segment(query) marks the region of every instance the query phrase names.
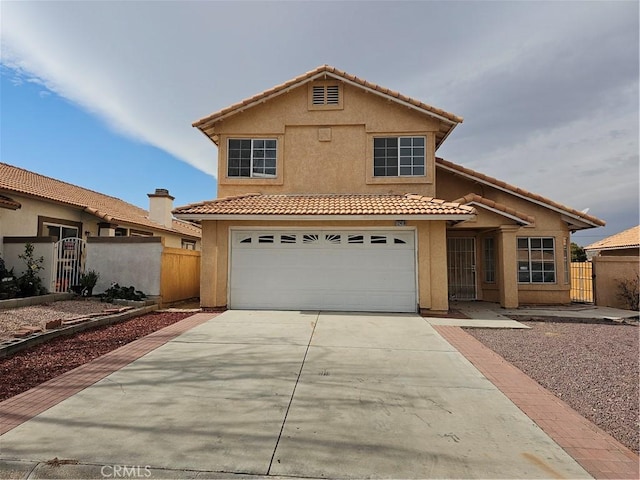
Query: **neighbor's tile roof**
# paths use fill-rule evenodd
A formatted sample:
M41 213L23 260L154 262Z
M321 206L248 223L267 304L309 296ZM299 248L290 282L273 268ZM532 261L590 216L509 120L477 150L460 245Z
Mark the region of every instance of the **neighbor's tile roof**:
M519 195L566 212L580 218L597 226L604 226L606 222L596 217L590 215L554 201L540 195L536 194L476 171L443 159L436 156L436 165L447 168L465 174Z
M591 244L585 247L585 250L598 250L615 249L640 247L640 225L639 225L613 235Z
M387 88L368 81L329 65L322 65L316 68L290 80L241 101L209 115L191 124L207 134L206 130L214 123L222 118L239 112L250 106L282 93L288 89L299 86L324 74L328 74L332 76L355 84L363 88L371 90L388 97L391 100L405 103L424 111L425 113L435 115L444 119L451 124L439 132L438 146L456 125L463 122L463 118L454 114L432 106Z
M434 198L411 194L403 195L369 195L347 194L301 195L274 195L248 194L240 196L227 197L205 202L184 206L174 210L175 215L336 215L471 215L475 213L475 208Z
M108 222L119 222L159 230L168 231L179 234L194 237L201 237L201 231L200 227L181 220L173 220L173 228L169 229L150 220L147 211L117 198L99 193L36 173L0 162L0 191L19 193L80 208L87 212Z
M517 218L526 223L532 224L535 222L535 218L523 212L518 211L504 204L489 199L473 193L470 193L454 201L455 202L463 204L475 203L480 204L507 214Z

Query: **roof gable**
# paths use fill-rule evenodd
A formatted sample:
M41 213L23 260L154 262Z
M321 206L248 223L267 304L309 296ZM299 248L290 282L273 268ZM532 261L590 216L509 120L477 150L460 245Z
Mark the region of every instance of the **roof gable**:
M10 165L0 162L0 190L17 193L47 201L64 204L81 209L90 214L109 222L119 221L128 224L200 238L201 230L198 226L179 220L173 220L173 228L169 229L149 219L147 211L141 208L114 197L103 194Z
M606 225L604 221L594 216L590 215L554 201L542 196L528 191L495 178L438 157L436 157L436 167L446 170L454 174L463 176L477 182L488 185L549 209L561 214L571 230L578 230Z
M279 96L293 89L298 88L308 83L316 80L333 78L369 92L414 110L424 115L440 121L440 130L436 136L436 148L443 142L458 124L463 122L463 118L397 92L368 81L328 65L321 65L315 69L255 95L209 115L191 124L200 130L215 143L212 127L218 122Z

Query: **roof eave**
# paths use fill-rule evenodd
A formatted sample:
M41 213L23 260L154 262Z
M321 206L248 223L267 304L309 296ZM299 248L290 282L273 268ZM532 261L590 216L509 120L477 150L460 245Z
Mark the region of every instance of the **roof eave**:
M187 220L209 221L222 220L276 221L281 221L285 220L294 221L359 221L382 220L400 220L435 221L435 220L460 222L473 219L476 215L473 212L468 214L391 214L371 215L367 214L361 215L315 215L311 214L283 215L257 214L175 214L176 218Z

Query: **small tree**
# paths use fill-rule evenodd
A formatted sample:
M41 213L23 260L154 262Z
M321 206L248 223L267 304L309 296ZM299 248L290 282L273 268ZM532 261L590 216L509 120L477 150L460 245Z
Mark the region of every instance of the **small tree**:
M46 289L42 284L42 280L38 275L40 271L44 269L44 257L34 258L34 246L30 243L25 243L25 252L17 257L23 260L27 268L17 280L19 292L19 296L24 297L41 295L46 293Z
M587 262L587 256L586 252L584 248L573 242L571 242L571 262Z

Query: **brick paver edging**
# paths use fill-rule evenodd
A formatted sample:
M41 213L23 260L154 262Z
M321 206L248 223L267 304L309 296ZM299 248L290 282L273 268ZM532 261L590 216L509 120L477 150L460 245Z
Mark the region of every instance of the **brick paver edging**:
M434 325L435 329L455 348L468 359L471 363L588 472L597 479L640 479L639 459L637 455L594 424L579 414L568 405L472 336L459 327Z
M198 313L125 345L33 388L6 400L0 403L0 435L1 435L93 384L187 331L215 317L217 313Z

